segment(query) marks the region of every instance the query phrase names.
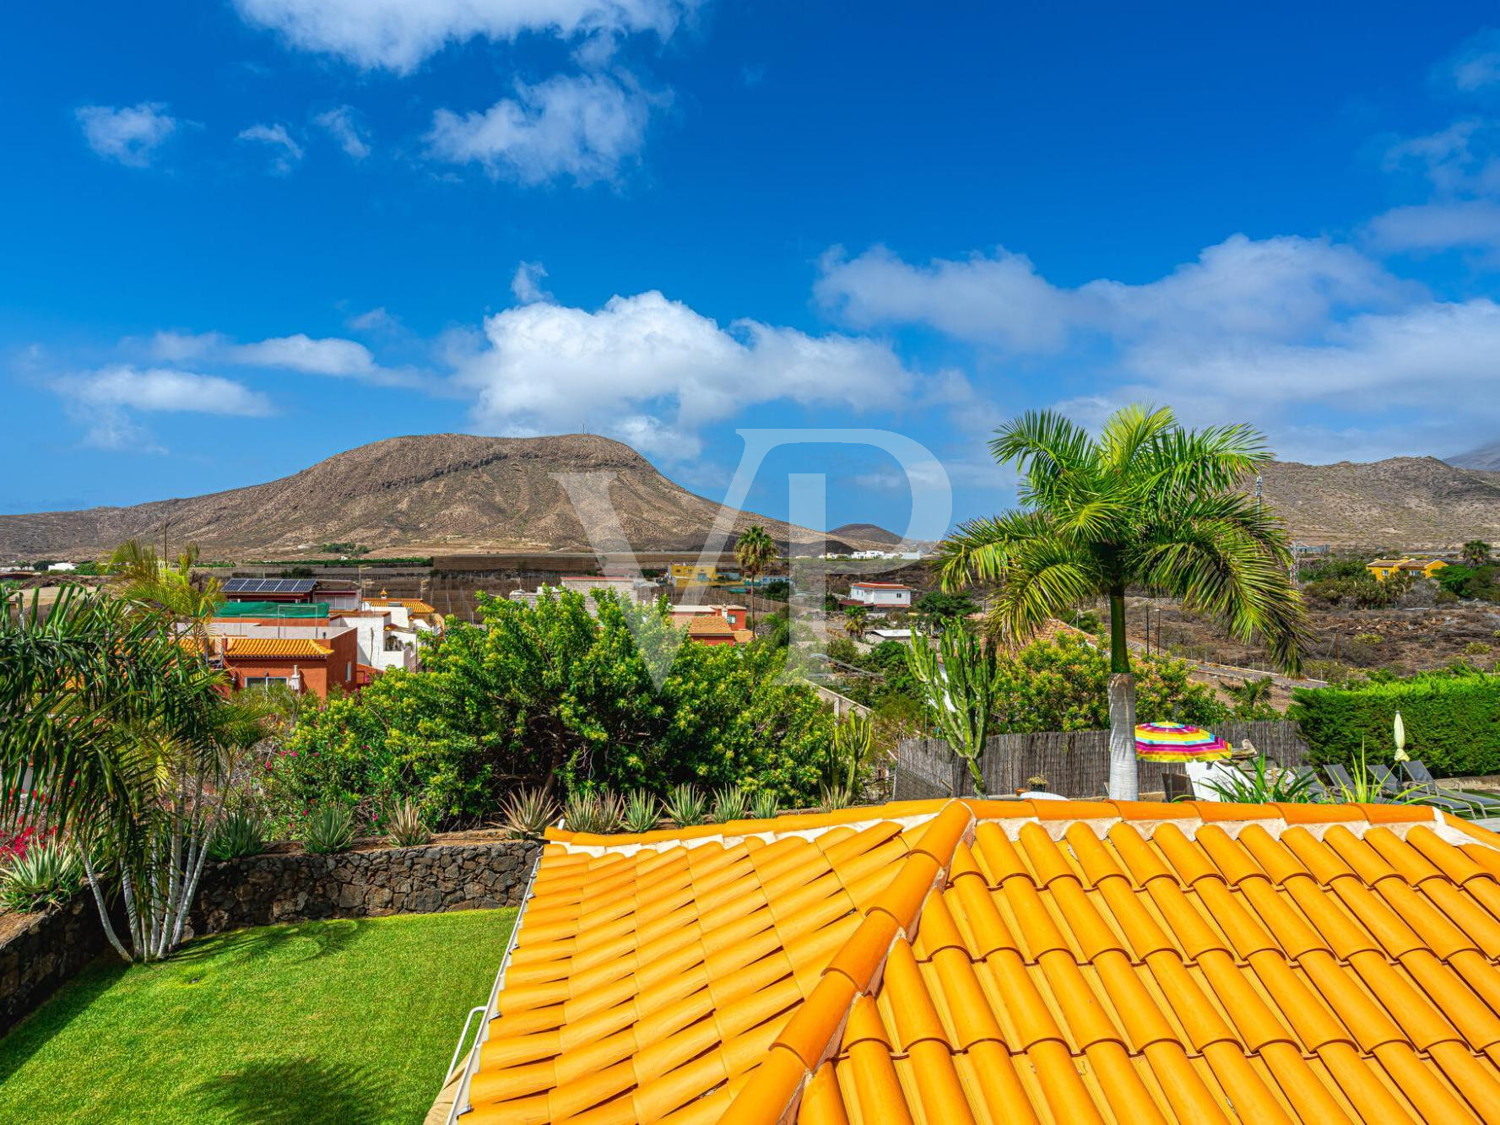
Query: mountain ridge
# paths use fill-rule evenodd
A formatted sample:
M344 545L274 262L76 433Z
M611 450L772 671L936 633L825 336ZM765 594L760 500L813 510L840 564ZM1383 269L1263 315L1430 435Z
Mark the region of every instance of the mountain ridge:
M278 480L194 497L179 497L129 506L0 516L0 559L95 558L131 537L160 541L165 523L170 543L198 542L206 559L294 558L323 543L350 542L373 548L370 556L509 551L587 551L594 548L557 475L609 473L609 495L624 538L636 550L699 551L721 506L667 479L630 446L594 434L515 439L438 433L395 437L340 452ZM1272 461L1262 468L1263 495L1301 542L1405 551L1450 549L1473 537L1500 542L1500 475L1427 457L1316 465ZM889 549L900 537L874 524L855 522L828 531L828 550ZM733 532L758 523L780 542L807 543L821 534L743 511L734 520Z
M1372 462L1338 462L1319 466L1295 462L1270 462L1261 470L1265 500L1284 518L1294 538L1302 542L1406 551L1452 549L1469 539L1500 540L1500 473L1461 468L1434 457L1401 457Z
M1500 441L1495 441L1455 456L1444 458L1447 463L1457 468L1493 472L1500 472Z
M160 539L165 523L171 543L197 542L208 560L252 553L269 557L293 557L320 543L351 542L375 548L370 555L506 550L545 551L590 550L593 545L556 474L608 473L610 498L626 541L637 550L699 550L721 506L670 481L630 446L596 435L577 434L534 438L504 438L457 434L398 436L340 452L288 476L263 483L197 496L151 501L139 505L0 516L0 557L97 556L130 537ZM819 533L743 511L734 519L733 532L757 523L779 542L813 540ZM879 547L880 542L842 540L852 547Z

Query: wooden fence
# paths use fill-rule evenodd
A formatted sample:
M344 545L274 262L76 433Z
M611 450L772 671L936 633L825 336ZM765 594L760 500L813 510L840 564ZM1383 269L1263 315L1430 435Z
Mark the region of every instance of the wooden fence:
M1108 790L1109 760L1107 730L999 735L989 739L980 767L989 795L1000 796L1031 788L1030 778L1046 777L1046 789L1067 798L1084 799L1103 797ZM974 795L972 780L966 766L941 739L902 740L897 746L893 798L899 800ZM1271 759L1286 767L1300 765L1308 748L1296 724L1287 720L1219 723L1214 732L1236 746L1246 739ZM1141 795L1164 792L1164 773L1183 773L1181 766L1139 762L1139 786Z

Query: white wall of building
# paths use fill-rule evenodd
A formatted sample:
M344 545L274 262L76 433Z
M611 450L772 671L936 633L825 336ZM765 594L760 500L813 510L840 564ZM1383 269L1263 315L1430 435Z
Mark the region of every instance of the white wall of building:
M910 608L912 590L906 587L892 588L857 584L851 584L848 597L872 607L885 608Z

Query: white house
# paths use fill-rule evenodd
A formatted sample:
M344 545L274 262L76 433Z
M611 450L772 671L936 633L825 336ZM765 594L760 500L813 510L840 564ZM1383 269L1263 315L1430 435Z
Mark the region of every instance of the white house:
M399 627L392 622L393 613L389 607L337 611L334 616L345 625L355 630L360 663L367 664L382 671L392 668L416 669L418 665L418 640L416 627Z
M72 572L77 570L77 564L73 562L54 562L49 564L46 568L48 572Z
M912 602L912 587L897 583L857 582L851 584L848 595L843 601L843 605L863 605L873 610L910 609Z

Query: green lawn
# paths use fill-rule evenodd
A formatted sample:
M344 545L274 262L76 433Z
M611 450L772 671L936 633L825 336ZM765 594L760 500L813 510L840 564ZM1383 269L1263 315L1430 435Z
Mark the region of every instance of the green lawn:
M91 966L0 1042L0 1121L183 1123L419 1123L437 1093L467 1010L486 1002L515 917L514 909L310 923L241 931L193 943L167 964L127 968L111 955Z

